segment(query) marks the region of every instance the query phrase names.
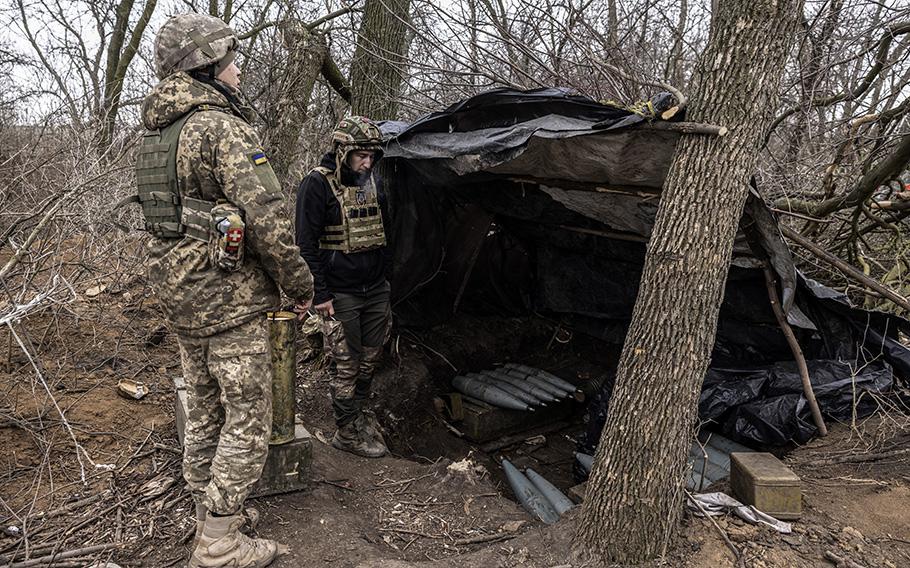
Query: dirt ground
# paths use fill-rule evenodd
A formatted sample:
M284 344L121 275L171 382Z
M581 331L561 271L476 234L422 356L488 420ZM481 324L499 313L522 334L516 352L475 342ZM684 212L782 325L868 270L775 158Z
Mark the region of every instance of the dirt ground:
M526 362L589 379L614 357L579 336L564 344L552 341L553 323L542 321L462 319L454 326L431 331L403 331L394 337L372 401L387 432L394 455L371 461L339 452L322 442L333 432L327 384L320 357L307 358L307 340L301 337L297 412L315 438L313 466L306 491L250 500L261 513L258 534L283 541L292 551L274 564L279 567L398 568L435 565L445 567L580 566L566 556L577 520L575 512L550 527L533 520L515 501L497 466L502 457L536 469L565 490L571 484L572 440L584 427L577 418L489 453L459 437L433 407L432 397L444 391L455 370L488 368L510 354ZM0 337L0 435L0 567L54 553L73 552L54 566L84 566L97 559L125 566L183 566L194 526L192 504L182 482L173 408L173 378L181 373L174 338L167 333L139 281L84 298L59 315L38 314L17 329L26 329L43 380L16 344ZM910 567L910 455L883 453L908 446L910 418L892 409L855 425L833 424L830 435L789 452L784 459L802 478L804 513L787 536L728 517L717 517L717 525L687 514L667 557L653 566L710 567L737 566L732 552L720 535L725 533L748 567ZM142 381L151 392L140 401L117 396L116 383L121 377Z

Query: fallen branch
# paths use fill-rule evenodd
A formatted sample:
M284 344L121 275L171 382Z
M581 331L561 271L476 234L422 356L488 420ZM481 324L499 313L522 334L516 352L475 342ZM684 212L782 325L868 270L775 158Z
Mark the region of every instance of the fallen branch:
M457 546L461 546L474 544L498 542L514 538L518 535L507 533L495 533L493 534L489 534L455 540L453 544Z
M742 564L742 556L739 550L732 542L726 532L719 525L713 517L707 512L699 501L695 499L690 492L686 490L685 494L696 506L705 518L709 520L718 532L727 546L733 554L736 560L736 565L739 566Z
M21 562L17 562L9 565L8 568L28 568L45 564L58 566L57 561L70 559L94 554L119 547L119 544L113 543L103 544L80 548L49 555Z
M86 482L86 474L85 465L82 459L83 454L93 466L97 465L92 460L88 453L79 443L70 425L39 368L26 347L14 329L11 322L7 321L6 324L10 332L29 361L38 378L48 395L59 415L62 423L69 434L76 448L76 457L80 467L80 478L83 484Z
M845 463L860 463L876 461L910 454L910 449L900 449L885 452L855 455L848 455L830 458L807 461L804 465L812 467Z
M657 130L679 132L685 134L700 134L711 135L720 137L725 136L728 132L727 127L708 124L691 122L652 122L641 127L640 130Z
M70 513L81 507L94 503L108 496L110 492L106 491L99 492L100 493L75 501L63 505L46 513L42 512L37 514L32 518L36 519L49 519L64 514Z
M445 537L441 535L434 535L417 531L405 529L389 528L378 528L379 532L390 532L395 533L406 534L432 539L442 539Z
M480 447L486 453L490 454L498 451L504 448L515 444L522 443L530 437L536 435L546 434L563 429L570 425L564 421L557 421L540 428L534 429L533 433L529 432L524 432L519 434L504 436L496 440L486 443Z
M490 227L493 225L494 219L493 215L489 215L488 219L481 232L481 236L473 250L457 293L453 303L452 313L456 315L464 292L469 282L486 237L489 232Z
M420 476L403 480L397 481L391 481L388 483L384 483L376 484L371 488L369 490L383 489L387 488L400 486L409 484L435 475L435 472L431 472Z
M176 454L182 456L183 453L182 450L172 448L163 444L158 443L154 443L152 447L156 449Z
M320 479L319 482L323 483L348 491L356 491L351 487L339 482L326 479ZM347 481L346 479L342 481Z
M121 474L129 465L135 458L137 458L144 447L151 437L154 432L154 426L149 432L149 433L137 449L131 456L117 471L118 474Z
M863 274L854 267L823 249L794 230L781 224L781 230L784 236L798 244L819 259L839 269L847 276L859 283L877 292L897 305L910 312L910 301L891 289L885 286L876 280Z
M784 215L791 216L813 223L824 223L829 224L835 221L832 219L824 219L813 217L790 211L773 207L769 207L770 210L776 213Z

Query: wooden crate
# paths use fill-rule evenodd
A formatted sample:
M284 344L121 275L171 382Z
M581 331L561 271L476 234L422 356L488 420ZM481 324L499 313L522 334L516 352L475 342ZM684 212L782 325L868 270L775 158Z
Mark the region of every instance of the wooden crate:
M476 442L485 442L507 435L540 427L549 423L563 420L572 415L578 405L573 399L548 403L547 407L537 407L535 411L524 411L500 408L459 393L448 394L450 400L460 400L459 416L452 416L453 420L458 421L458 429L469 439Z

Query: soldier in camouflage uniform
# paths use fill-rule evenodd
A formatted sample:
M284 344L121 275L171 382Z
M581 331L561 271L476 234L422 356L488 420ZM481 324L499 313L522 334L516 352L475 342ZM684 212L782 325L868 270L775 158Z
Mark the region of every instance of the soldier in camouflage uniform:
M298 189L296 219L296 239L301 252L314 276L316 310L321 315L325 351L329 361L330 387L337 430L332 441L333 447L367 457L381 457L387 449L374 414L364 407L369 395L373 376L391 327L388 274L391 261L390 250L386 243L383 221L385 198L380 179L372 172L376 161L381 158L381 135L377 127L366 118L354 116L341 120L333 134L333 150L323 157L320 165L304 178Z
M224 22L206 15L188 14L171 17L160 29L154 46L159 82L142 104L142 120L150 135L161 141L169 126L179 124L174 167L182 210L180 223L146 224L151 233L149 276L169 324L177 337L187 387L188 409L185 431L184 476L197 504L197 541L189 567L259 567L269 565L282 548L274 541L250 538L240 533L242 506L252 485L258 480L266 459L271 426L271 369L265 312L280 307L279 285L302 313L310 306L313 294L313 280L294 243L278 183L238 96L239 70L233 62L238 37ZM233 207L242 218L244 254L238 262L226 267L213 261L212 250L218 224L210 219L216 207ZM156 184L171 173L155 175L148 173L166 162L142 157L150 152L168 153L168 145L158 144L141 148L137 176L141 196L143 184Z

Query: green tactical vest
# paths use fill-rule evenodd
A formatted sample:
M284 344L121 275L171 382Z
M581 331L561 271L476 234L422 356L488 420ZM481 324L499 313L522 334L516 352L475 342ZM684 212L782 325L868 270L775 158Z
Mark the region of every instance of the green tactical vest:
M176 121L162 129L146 132L139 148L136 165L137 193L123 200L115 206L115 210L128 203L139 203L145 220L145 230L159 238L166 239L188 237L207 242L210 236L210 212L215 203L181 195L177 177L177 154L181 130L188 119L198 110L210 110L208 106L200 106L188 112Z
M346 253L373 250L386 244L381 212L378 199L378 193L372 175L368 181L371 191L357 186L351 187L341 185L333 170L320 166L314 169L326 178L340 206L342 219L342 225L326 225L318 242L321 249L340 251Z

